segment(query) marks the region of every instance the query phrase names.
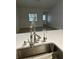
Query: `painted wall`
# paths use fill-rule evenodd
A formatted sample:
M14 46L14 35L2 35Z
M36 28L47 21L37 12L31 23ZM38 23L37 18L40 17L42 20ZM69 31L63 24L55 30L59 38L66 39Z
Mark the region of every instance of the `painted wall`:
M25 28L30 26L31 22L29 22L28 14L31 13L37 13L37 18L38 16L37 20L38 20L36 23L36 27L42 27L43 26L42 15L45 10L41 9L35 9L31 8L33 9L29 8L28 9L26 8L19 8L18 10L19 14L18 12L19 16L20 24L20 28ZM47 10L46 9L46 11L47 11Z
M18 7L16 7L16 32L18 32L20 28L19 26L19 22L18 11Z
M48 22L51 28L52 27L60 29L63 29L63 0L58 0L56 4L55 3L54 8L53 6L51 10L49 10L48 17Z

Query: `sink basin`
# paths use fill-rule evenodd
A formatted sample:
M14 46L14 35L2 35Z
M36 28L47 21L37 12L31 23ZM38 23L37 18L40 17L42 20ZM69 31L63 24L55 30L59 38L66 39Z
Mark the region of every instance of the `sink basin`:
M30 57L36 56L44 54L48 53L47 54L53 53L52 54L52 59L63 59L63 52L53 43L49 43L47 44L43 44L32 47L29 47L17 49L17 59L22 59ZM29 58L29 59L30 59L31 58ZM42 59L42 58L41 57L41 59Z

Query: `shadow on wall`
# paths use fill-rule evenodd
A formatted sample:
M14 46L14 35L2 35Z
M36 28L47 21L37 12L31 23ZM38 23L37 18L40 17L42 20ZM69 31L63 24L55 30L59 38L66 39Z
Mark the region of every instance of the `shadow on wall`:
M48 22L50 27L58 28L59 29L63 29L63 0L58 0L54 7L52 8L48 14Z

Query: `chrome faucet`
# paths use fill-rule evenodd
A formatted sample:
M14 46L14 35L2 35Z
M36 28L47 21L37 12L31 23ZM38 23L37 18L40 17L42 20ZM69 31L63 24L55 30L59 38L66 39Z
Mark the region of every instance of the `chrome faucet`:
M38 43L41 38L40 35L36 34L35 29L33 32L32 29L34 28L31 28L30 40L29 43L30 47L33 47L35 43Z
M31 21L30 32L31 32L30 35L30 39L29 43L30 47L33 47L35 43L38 43L41 38L40 35L36 34L35 28L36 24L35 25L35 20L36 16L32 22Z

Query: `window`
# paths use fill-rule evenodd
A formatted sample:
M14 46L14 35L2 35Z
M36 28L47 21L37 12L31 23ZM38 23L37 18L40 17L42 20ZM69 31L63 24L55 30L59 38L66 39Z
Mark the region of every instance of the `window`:
M43 20L46 20L46 15L43 15Z
M31 14L30 12L29 17L29 21L35 21L33 20L37 21L37 14Z

